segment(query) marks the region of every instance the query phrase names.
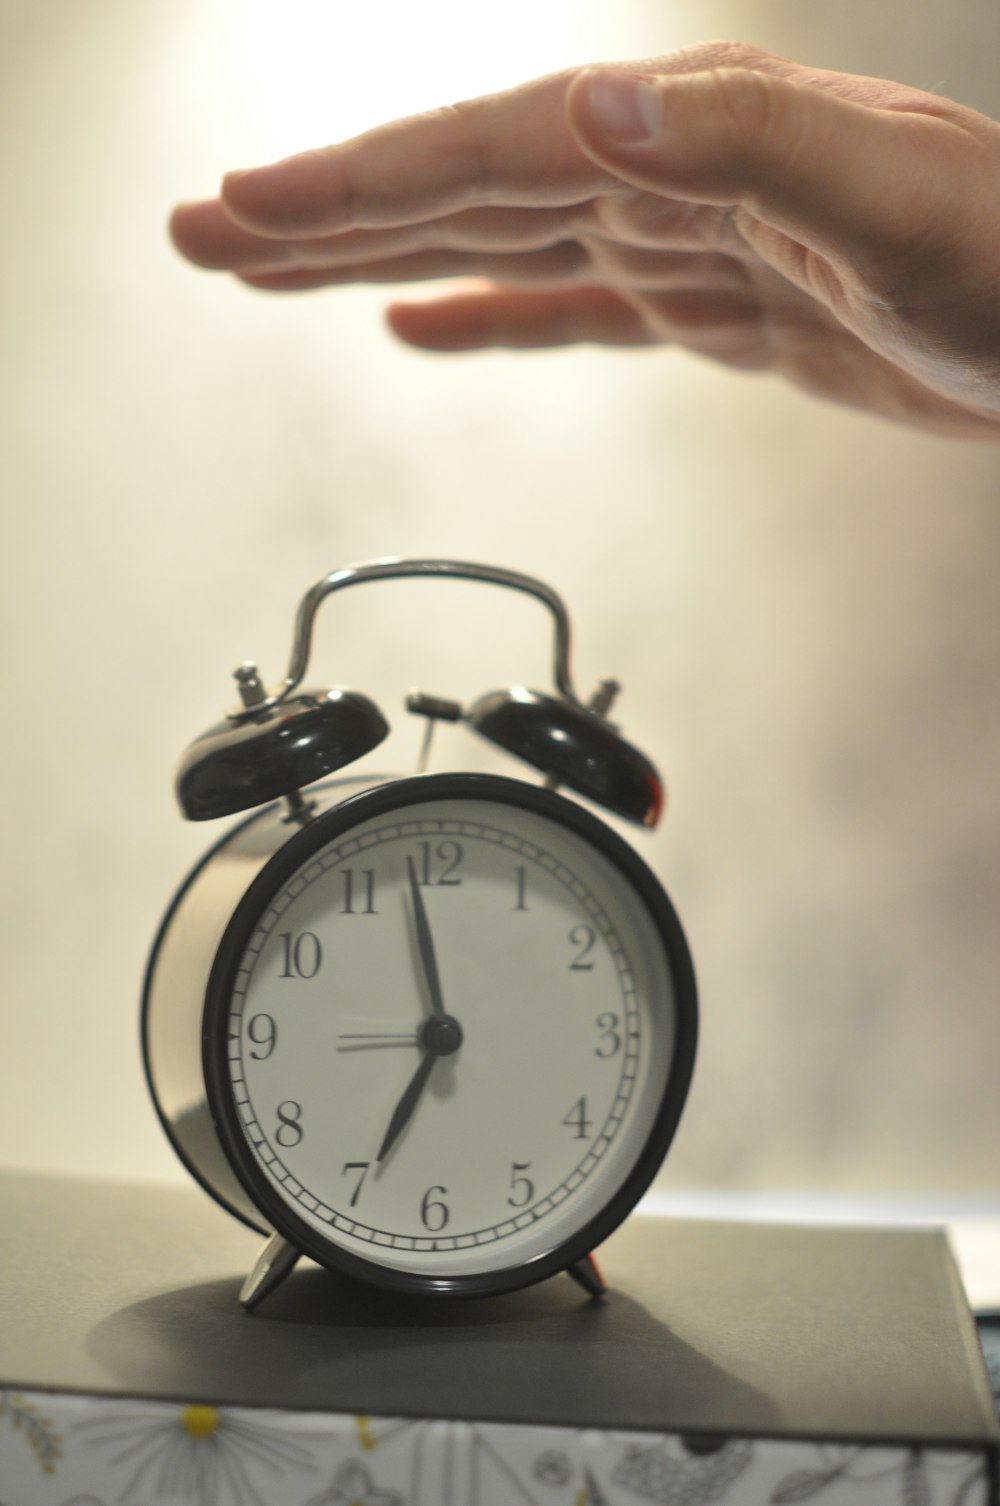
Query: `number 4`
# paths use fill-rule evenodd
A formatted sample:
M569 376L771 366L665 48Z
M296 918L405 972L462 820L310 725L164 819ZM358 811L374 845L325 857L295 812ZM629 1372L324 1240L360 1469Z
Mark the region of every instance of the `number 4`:
M593 1121L587 1118L587 1101L584 1095L575 1103L560 1123L576 1131L572 1138L587 1139L593 1128Z

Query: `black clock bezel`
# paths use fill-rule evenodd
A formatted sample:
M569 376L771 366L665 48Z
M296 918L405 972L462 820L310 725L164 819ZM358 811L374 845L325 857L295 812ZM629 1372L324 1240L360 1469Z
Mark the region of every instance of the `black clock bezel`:
M202 1028L203 1070L209 1107L219 1140L238 1182L272 1228L317 1263L348 1276L401 1294L457 1297L497 1295L539 1282L584 1258L615 1230L649 1187L672 1142L690 1087L696 1051L698 1023L697 992L691 955L677 913L658 879L634 850L597 816L563 795L510 778L489 774L459 772L405 777L353 794L294 833L258 873L235 909L218 948L207 986ZM597 848L623 875L641 899L663 944L676 999L676 1031L673 1057L659 1110L633 1169L602 1209L567 1239L533 1259L493 1271L441 1277L384 1266L340 1247L299 1218L275 1191L257 1163L243 1133L228 1074L228 1014L237 972L256 926L275 893L315 852L362 822L405 806L443 800L487 800L546 816Z

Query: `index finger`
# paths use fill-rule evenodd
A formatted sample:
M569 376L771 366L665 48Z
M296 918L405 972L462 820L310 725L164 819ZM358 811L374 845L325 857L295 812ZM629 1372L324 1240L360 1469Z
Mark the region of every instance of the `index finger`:
M274 237L330 235L350 229L406 226L476 205L557 207L583 202L617 181L581 150L566 121L565 94L578 70L567 70L506 91L392 122L346 142L295 155L268 166L228 174L223 183L222 202L231 219L259 235Z

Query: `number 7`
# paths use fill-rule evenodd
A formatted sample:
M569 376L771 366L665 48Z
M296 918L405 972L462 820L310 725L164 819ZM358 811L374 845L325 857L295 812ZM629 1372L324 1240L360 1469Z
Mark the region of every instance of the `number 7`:
M350 1200L349 1206L354 1207L358 1202L367 1173L371 1163L367 1162L364 1163L345 1163L342 1170L342 1176L352 1171L361 1171Z

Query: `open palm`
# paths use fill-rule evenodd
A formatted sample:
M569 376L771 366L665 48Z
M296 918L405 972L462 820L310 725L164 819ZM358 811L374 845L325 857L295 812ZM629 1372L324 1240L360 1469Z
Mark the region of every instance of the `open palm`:
M227 176L219 199L179 207L171 222L176 245L199 266L230 270L257 288L280 291L357 283L407 284L461 278L438 297L391 304L388 319L400 338L426 349L455 351L497 346L528 348L588 341L616 345L675 344L741 369L775 372L813 393L963 438L1000 436L1000 125L957 104L887 81L813 70L740 44L714 44L631 65L566 71L508 91L383 126L352 141Z

